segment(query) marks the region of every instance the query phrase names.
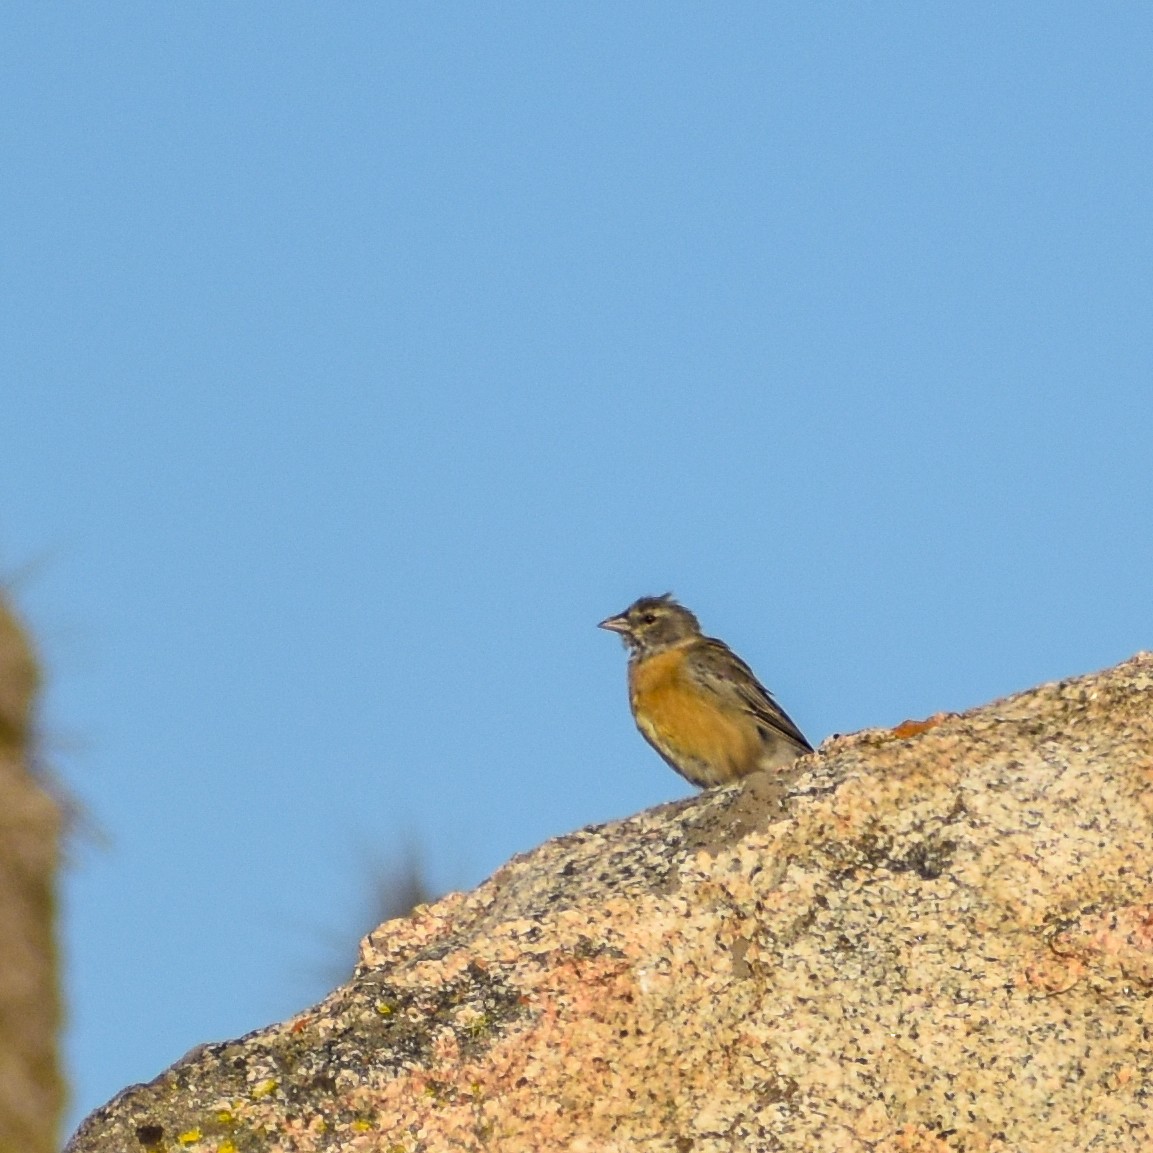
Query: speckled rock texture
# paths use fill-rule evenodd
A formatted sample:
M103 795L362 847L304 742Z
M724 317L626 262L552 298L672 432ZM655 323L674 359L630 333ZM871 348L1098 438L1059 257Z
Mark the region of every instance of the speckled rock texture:
M83 1123L69 1153L176 1151L532 1151L714 1153L749 1150L935 1153L1151 1153L1153 1137L1153 655L1143 653L1112 671L1049 685L971 712L830 740L785 777L754 776L742 784L558 839L512 861L483 885L381 926L363 943L361 964L350 982L301 1016L236 1041L202 1047L148 1085L132 1087Z
M57 1052L60 1006L55 938L56 889L61 823L59 807L32 769L34 715L40 680L39 668L26 632L0 599L0 1153L49 1153L57 1148L64 1093Z

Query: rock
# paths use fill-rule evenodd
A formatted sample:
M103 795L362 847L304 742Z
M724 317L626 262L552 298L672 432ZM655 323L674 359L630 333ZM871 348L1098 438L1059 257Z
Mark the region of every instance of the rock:
M1048 685L964 714L830 740L784 777L753 776L741 784L558 839L512 861L471 894L453 894L369 935L354 979L304 1014L236 1041L202 1047L147 1085L131 1087L83 1123L68 1151L465 1150L708 1153L737 1150L1012 1153L1153 1150L1153 655L1144 653L1105 673Z

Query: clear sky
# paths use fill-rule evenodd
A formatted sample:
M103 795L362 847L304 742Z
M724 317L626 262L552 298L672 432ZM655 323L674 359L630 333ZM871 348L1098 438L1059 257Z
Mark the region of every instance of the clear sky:
M624 652L594 624L641 594L672 590L751 663L811 738L950 709L1116 662L1153 643L1149 580L1153 562L1153 7L1135 4L416 4L10 1L0 14L0 570L40 643L51 678L42 722L50 758L107 842L76 841L63 902L73 1119L202 1042L236 1035L299 1009L324 992L336 940L362 925L372 867L418 844L437 887L473 886L514 853L584 824L619 817L691 791L640 740L627 713Z

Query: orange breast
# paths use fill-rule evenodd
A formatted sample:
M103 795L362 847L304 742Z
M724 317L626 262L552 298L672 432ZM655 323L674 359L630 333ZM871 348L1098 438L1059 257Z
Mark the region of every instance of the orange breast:
M679 772L695 783L706 786L733 780L755 769L761 748L759 735L752 717L731 707L723 708L717 698L688 679L681 673L684 653L674 649L645 659L630 668L629 683L631 704L638 728L654 748Z

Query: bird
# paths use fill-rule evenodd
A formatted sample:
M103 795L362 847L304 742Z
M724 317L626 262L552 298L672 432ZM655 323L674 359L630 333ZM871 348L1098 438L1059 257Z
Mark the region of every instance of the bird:
M630 705L636 725L644 738L677 773L701 789L726 784L763 769L784 769L813 747L744 661L721 640L704 635L697 617L667 594L641 597L621 613L601 621L597 627L619 634L629 652L628 681Z

